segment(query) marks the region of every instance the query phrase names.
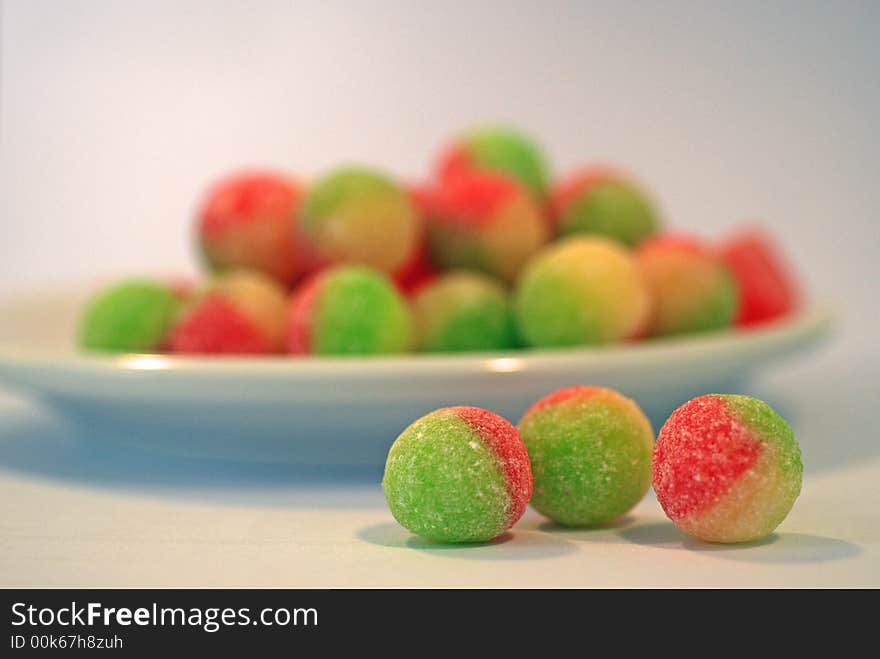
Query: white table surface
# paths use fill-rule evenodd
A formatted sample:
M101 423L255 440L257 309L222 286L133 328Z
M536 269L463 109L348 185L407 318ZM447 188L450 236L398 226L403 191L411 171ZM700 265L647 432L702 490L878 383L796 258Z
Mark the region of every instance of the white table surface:
M772 400L793 423L801 441L806 467L804 490L787 521L766 541L753 546L727 547L692 542L674 530L651 495L616 527L578 531L555 529L532 511L500 542L484 546L446 547L423 542L393 523L378 486L379 471L199 462L108 445L76 434L39 401L0 391L0 586L284 586L297 587L424 586L880 586L880 454L869 422L876 400L872 362L835 368L834 354L800 361L754 383L753 392Z

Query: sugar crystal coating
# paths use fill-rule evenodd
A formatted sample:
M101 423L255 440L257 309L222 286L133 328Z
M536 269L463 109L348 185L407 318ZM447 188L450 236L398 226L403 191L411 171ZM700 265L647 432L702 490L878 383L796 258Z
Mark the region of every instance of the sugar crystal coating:
M437 410L415 421L401 433L390 449L382 483L384 493L394 518L409 531L435 541L455 543L488 541L503 533L521 517L532 492L532 479L529 459L519 434L513 426L493 413L473 407L454 407Z
M711 394L696 398L679 407L669 418L659 433L653 456L653 484L659 502L670 519L686 533L707 541L729 543L756 540L772 532L786 517L800 491L803 471L799 447L790 426L764 402L748 396Z
M531 503L536 510L558 523L571 526L595 525L612 520L626 513L642 499L650 484L653 432L649 422L635 402L610 389L598 387L576 386L557 391L540 400L528 410L518 424L530 457L534 478L534 495Z

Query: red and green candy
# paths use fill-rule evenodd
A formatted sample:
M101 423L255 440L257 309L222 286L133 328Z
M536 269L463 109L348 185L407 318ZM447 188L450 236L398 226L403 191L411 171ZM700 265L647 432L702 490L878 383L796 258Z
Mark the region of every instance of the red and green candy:
M536 510L556 522L568 526L590 526L614 520L632 509L645 495L651 483L651 459L654 435L649 421L636 403L611 389L588 386L574 386L557 391L541 399L526 412L518 425L530 457L534 478L534 493L531 504Z
M405 529L433 541L448 543L469 543L489 541L501 535L522 517L532 493L532 474L528 455L518 430L500 416L478 407L450 407L434 411L413 422L395 441L388 454L382 485L385 496L393 516Z
M369 266L387 273L394 273L412 258L420 240L422 228L417 212L407 192L383 174L363 167L346 167L334 171L317 180L310 186L303 202L300 231L313 268L342 263L355 263Z
M412 324L411 313L405 300L388 277L381 272L362 266L338 266L321 272L306 282L295 292L289 308L287 337L289 351L294 354L337 355L362 355L397 353L408 351L412 344Z
M549 229L538 202L514 179L495 173L466 171L442 184L435 197L428 225L428 242L432 260L441 267L477 269L509 282L515 278L524 264L549 239Z
M529 262L518 281L514 296L514 308L520 334L529 345L537 347L571 346L586 344L600 344L627 339L642 331L650 310L649 292L631 253L616 241L596 236L574 236L544 249Z
M453 271L439 277L421 287L413 298L412 303L417 331L419 349L428 352L447 352L509 349L517 346L511 306L507 290L498 282L483 274L466 271Z
M473 129L458 138L442 153L437 166L438 179L442 182L447 182L469 172L492 172L501 174L518 180L535 199L542 200L547 195L548 179L547 168L541 150L533 140L519 132L508 127L499 126Z
M299 206L302 194L298 185L286 176L270 172L247 172L227 177L209 190L198 214L198 240L204 259L213 270L254 269L274 278L281 284L290 285L306 268L297 233Z
M559 183L554 190L551 201L552 213L560 234L567 235L581 233L602 235L619 241L629 246L634 246L656 233L659 224L657 212L650 197L631 177L613 168L602 166L594 166L581 169Z
M770 534L787 516L800 492L803 468L799 446L790 426L765 402L748 396L711 394L693 399L675 410L660 431L653 455L653 484L658 500L669 518L685 533L710 542L733 543L757 540Z
M181 315L170 336L169 347L172 352L187 354L217 354L242 355L278 353L283 351L287 302L285 290L275 281L256 271L237 270L219 275L202 291L196 295Z
M721 329L731 325L736 315L739 301L738 287L732 274L716 252L694 238L667 235L648 240L639 247L637 254L640 267L653 298L653 308L648 334L667 335L693 333Z

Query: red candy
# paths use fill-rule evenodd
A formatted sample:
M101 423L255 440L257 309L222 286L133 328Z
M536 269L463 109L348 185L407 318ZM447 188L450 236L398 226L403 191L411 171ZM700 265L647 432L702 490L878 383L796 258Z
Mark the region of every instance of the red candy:
M311 344L313 309L318 296L321 292L322 280L322 274L318 273L302 284L293 294L290 307L288 330L288 351L293 354L307 354L311 352Z
M508 513L509 524L516 522L523 514L532 495L533 483L530 463L526 449L518 430L504 419L484 409L473 407L464 406L452 408L484 441L501 465L511 503Z
M761 448L743 424L734 423L721 397L704 396L677 409L663 426L655 446L654 461L654 483L658 498L672 519L687 518L711 506L730 491L732 487L757 461Z
M757 229L750 229L740 233L723 243L720 250L721 256L736 278L740 288L740 306L735 323L740 326L750 326L785 316L795 310L799 303L799 294L795 279L770 237Z
M205 256L215 269L254 268L273 277L283 284L290 284L304 269L305 256L297 241L295 223L301 192L298 185L284 176L267 172L249 172L235 175L221 181L208 192L199 214L199 238Z
M173 352L189 354L266 354L274 351L261 331L230 302L219 296L204 299L192 313L175 328L169 340L169 347Z

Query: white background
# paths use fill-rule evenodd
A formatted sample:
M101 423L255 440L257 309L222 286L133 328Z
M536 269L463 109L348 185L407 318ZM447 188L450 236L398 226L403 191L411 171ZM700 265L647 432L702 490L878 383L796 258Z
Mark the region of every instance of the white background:
M0 22L0 294L121 273L188 271L197 268L191 249L191 211L207 183L228 170L247 165L272 165L309 177L346 160L373 163L407 179L423 178L444 139L474 121L501 120L522 126L543 142L558 173L594 159L617 161L638 173L655 191L670 226L712 237L747 218L763 218L786 246L815 297L831 300L839 313L836 341L806 358L767 370L749 390L778 404L799 433L806 469L804 494L780 533L767 545L742 549L689 547L647 498L624 528L550 534L533 512L516 529L514 542L459 551L425 548L391 521L373 477L346 486L313 483L272 465L242 473L240 466L167 462L163 457L85 442L38 403L0 393L0 539L0 584L49 585L876 585L880 552L876 413L880 351L877 347L878 211L880 204L880 3L876 2L259 2L1 0Z
M0 148L0 293L110 273L186 271L197 267L191 248L191 212L206 184L227 170L247 165L270 165L311 176L345 160L373 163L407 179L424 177L443 139L475 121L502 120L522 126L542 141L558 173L597 158L622 163L637 172L656 192L671 226L711 236L747 217L767 220L788 249L816 294L834 299L845 319L848 347L859 352L874 345L880 181L880 141L875 123L880 113L880 4L873 2L549 2L227 2L6 0L1 3Z

